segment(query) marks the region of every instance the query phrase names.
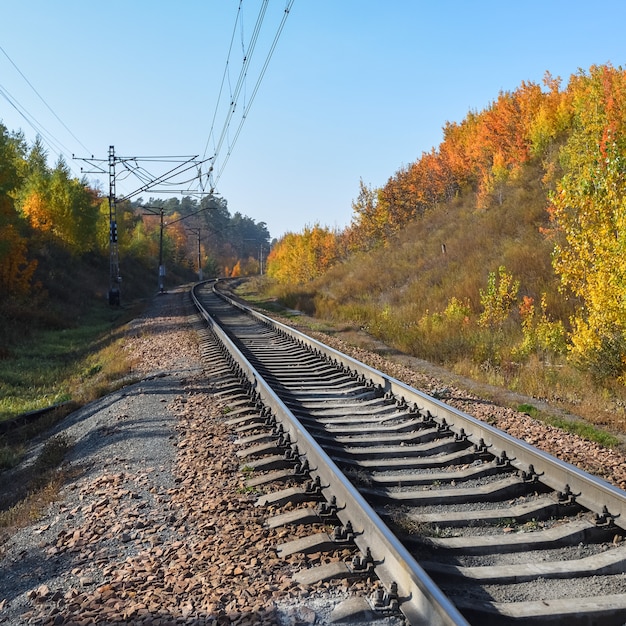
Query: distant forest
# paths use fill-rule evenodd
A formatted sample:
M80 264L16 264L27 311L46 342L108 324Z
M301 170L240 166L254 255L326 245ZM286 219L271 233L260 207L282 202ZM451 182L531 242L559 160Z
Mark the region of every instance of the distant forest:
M105 298L109 285L109 198L72 175L62 156L52 168L42 141L38 137L32 145L28 145L21 131L11 132L0 122L0 308L0 320L5 332L0 331L0 357L3 343L10 342L13 325L29 321L45 326L72 323L68 312L76 300L88 303L93 298ZM270 237L266 226L238 213L231 215L223 198L209 194L199 201L192 197L127 201L117 203L117 231L123 294L128 300L156 291L159 260L161 254L170 285L197 277L200 264L205 276L236 276L259 273L270 246ZM85 276L80 285L73 284L78 274Z
M590 374L597 381L626 382L626 72L607 63L572 75L567 84L547 73L542 84L524 82L514 91L500 93L483 111L470 111L462 121L446 123L441 144L391 176L383 187L373 188L361 181L351 224L343 230L333 230L321 224L308 225L301 233L287 233L273 248L266 268L276 294L313 314L352 321L405 351L447 364L473 363L474 368L492 372L511 383L519 379L524 365L533 364L545 371L568 365ZM552 392L558 395L558 384L554 381Z

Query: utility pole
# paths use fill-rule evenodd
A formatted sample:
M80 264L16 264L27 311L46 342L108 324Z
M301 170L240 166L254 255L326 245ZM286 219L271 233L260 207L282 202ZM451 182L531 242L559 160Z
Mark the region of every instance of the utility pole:
M160 215L159 251L158 274L158 287L160 293L164 293L164 285L165 269L163 261L163 253L164 221L164 209L160 207L150 207L144 206L141 208L150 212L144 215Z
M258 239L252 238L244 238L243 241L252 241L258 243L259 247L258 254L259 270L259 274L262 276L264 272L263 264L264 262L263 249L264 251L263 241L259 241Z
M163 241L164 219L164 213L162 208L160 214L160 227L159 250L159 292L162 293L164 292L164 288L165 268L163 261Z
M109 177L109 239L110 273L108 300L109 304L113 306L119 306L121 299L120 289L121 279L119 268L117 219L115 176L115 151L114 146L110 146L108 155Z
M187 230L197 236L197 252L198 274L198 280L201 281L203 280L203 273L201 259L201 228L188 228Z
M139 188L121 199L126 200L145 191L151 190L157 193L185 193L185 191L174 191L170 188L161 190L154 189L158 185L163 184L189 170L195 170L200 172L200 166L213 158L196 161L197 156L185 157L116 157L114 146L109 146L108 158L109 194L109 245L110 267L108 300L110 305L119 307L121 300L120 288L121 280L119 264L117 207L118 199L116 195L116 163L122 163L131 174L135 174L143 184ZM138 161L147 161L165 163L178 163L171 169L145 183L145 170L139 168ZM92 170L80 170L84 173L101 174L107 173L102 164L105 159L96 159L92 154L91 158L81 158L96 169ZM161 229L159 271L159 289L163 292L163 281L165 273L163 262L163 214L161 211ZM213 195L212 192L191 192L195 195Z
M185 216L180 217L170 222L164 222L164 209L159 207L154 207L142 206L141 208L148 211L145 215L160 215L160 221L159 256L159 268L158 272L159 282L159 289L160 293L164 293L164 287L165 267L163 259L163 249L164 229L168 226L187 219L204 211L219 208L216 206L207 206ZM187 230L193 232L197 235L197 248L198 268L199 280L202 280L201 250L200 245L200 234L201 228L188 228Z

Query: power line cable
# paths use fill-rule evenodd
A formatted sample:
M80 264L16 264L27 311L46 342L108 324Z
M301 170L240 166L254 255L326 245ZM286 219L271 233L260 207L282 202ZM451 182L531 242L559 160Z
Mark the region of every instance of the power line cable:
M62 152L70 152L61 142L45 129L41 123L30 113L10 94L7 89L0 84L0 93L17 112L35 131L48 146L53 153L59 158L62 156Z
M283 16L283 18L280 24L256 83L251 95L250 99L247 105L244 104L244 110L238 127L226 156L219 170L214 179L214 185L216 185L231 155L249 111L257 93L275 49L285 24L290 11L293 4L294 0L288 0Z
M226 119L224 123L222 131L216 147L215 158L219 153L229 130L231 121L238 104L238 99L248 71L253 55L269 1L270 0L264 0L259 12L246 54L242 66L234 92L232 96Z
M223 145L228 136L232 119L239 102L242 87L245 87L248 71L258 39L269 2L269 0L265 0L260 9L246 54L243 30L243 20L241 16L242 0L240 0L239 7L231 39L225 72L213 122L205 150L205 156L212 135L215 142L214 128L215 119L218 108L224 81L227 75L230 87L230 78L229 65L237 27L237 21L241 19L241 29L243 62L235 90L231 92L231 98L227 113L217 145L214 144L213 162L206 173L207 181L212 191L215 186L212 176L213 170L219 162L219 156ZM200 186L204 189L200 172L199 177ZM244 100L244 110L248 107Z
M40 94L20 69L4 49L0 45L0 50L6 57L16 70L22 77L48 109L61 124L78 143L88 152L90 152L81 141L76 136L50 106Z
M205 158L208 150L209 144L214 132L215 123L224 86L224 84L228 75L230 58L237 29L237 24L241 14L243 0L240 0L237 14L236 16L226 61L215 109L203 155L203 159Z

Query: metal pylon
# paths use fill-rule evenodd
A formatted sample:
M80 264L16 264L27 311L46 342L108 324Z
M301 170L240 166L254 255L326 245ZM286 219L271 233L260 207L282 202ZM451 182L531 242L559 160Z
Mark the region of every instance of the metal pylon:
M108 297L110 305L120 306L120 290L121 278L119 270L118 240L116 202L115 173L115 151L114 146L110 146L108 155L109 173L109 200L110 254L110 284Z

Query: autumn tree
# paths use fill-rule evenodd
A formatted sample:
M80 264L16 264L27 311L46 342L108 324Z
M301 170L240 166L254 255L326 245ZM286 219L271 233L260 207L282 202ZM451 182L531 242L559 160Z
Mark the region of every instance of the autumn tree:
M86 180L80 181L73 177L64 159L60 157L54 169L50 170L46 163L46 153L39 138L34 144L27 159L25 181L18 194L19 204L22 212L36 233L56 240L74 254L81 254L96 247L99 213L99 199L95 191L88 186Z
M379 204L379 190L366 185L361 178L359 185L359 191L357 199L352 202L353 217L351 226L352 234L350 245L355 250L368 250L380 245L385 239L388 217L383 206Z
M52 219L49 209L49 196L50 174L47 164L47 153L40 138L38 136L29 152L25 165L25 175L23 183L18 193L18 202L22 212L37 233L49 233L52 228Z
M546 89L538 107L529 123L528 134L530 145L531 154L542 159L546 167L550 168L555 152L558 148L559 144L569 132L572 121L572 110L570 94L569 90L561 90L561 79L546 72L543 82Z
M520 285L519 281L513 279L513 276L508 272L504 266L500 266L496 276L496 272L490 272L488 276L487 290L480 290L480 298L482 309L478 322L480 326L488 329L493 332L500 330L507 319L516 301Z
M329 229L316 224L312 227L307 226L301 234L287 233L272 249L267 262L267 274L281 283L304 284L322 275L336 263L338 257L337 234Z
M569 88L572 101L574 121L569 137L560 154L564 174L551 197L551 216L560 237L555 248L554 266L565 288L574 293L583 303L572 321L572 356L582 365L589 368L601 377L622 375L626 370L626 214L626 78L624 71L610 66L591 67L589 75L581 72L571 80Z
M53 222L53 232L73 253L80 254L94 248L98 216L98 199L94 191L89 188L85 180L81 181L72 177L65 162L61 156L52 173L50 180L50 211Z
M438 148L424 153L417 161L400 169L380 189L372 189L360 181L359 195L352 205L354 217L350 227L352 248L365 250L387 243L408 224L443 202L448 202L462 190L474 190L478 207L486 207L493 199L502 205L504 191L508 182L519 174L523 165L533 156L533 147L538 151L544 149L547 141L558 132L548 126L562 119L554 91L547 95L536 83L524 83L513 92L501 92L496 100L481 112L470 111L461 123L447 123L444 129L444 139ZM542 110L544 114L544 124L540 126L534 121ZM547 97L552 108L543 105Z
M5 303L13 297L27 295L31 288L32 279L36 266L36 262L28 258L27 238L22 234L22 224L15 207L14 198L20 184L19 169L21 158L18 141L9 135L5 126L0 123L0 289L4 295L2 299Z

